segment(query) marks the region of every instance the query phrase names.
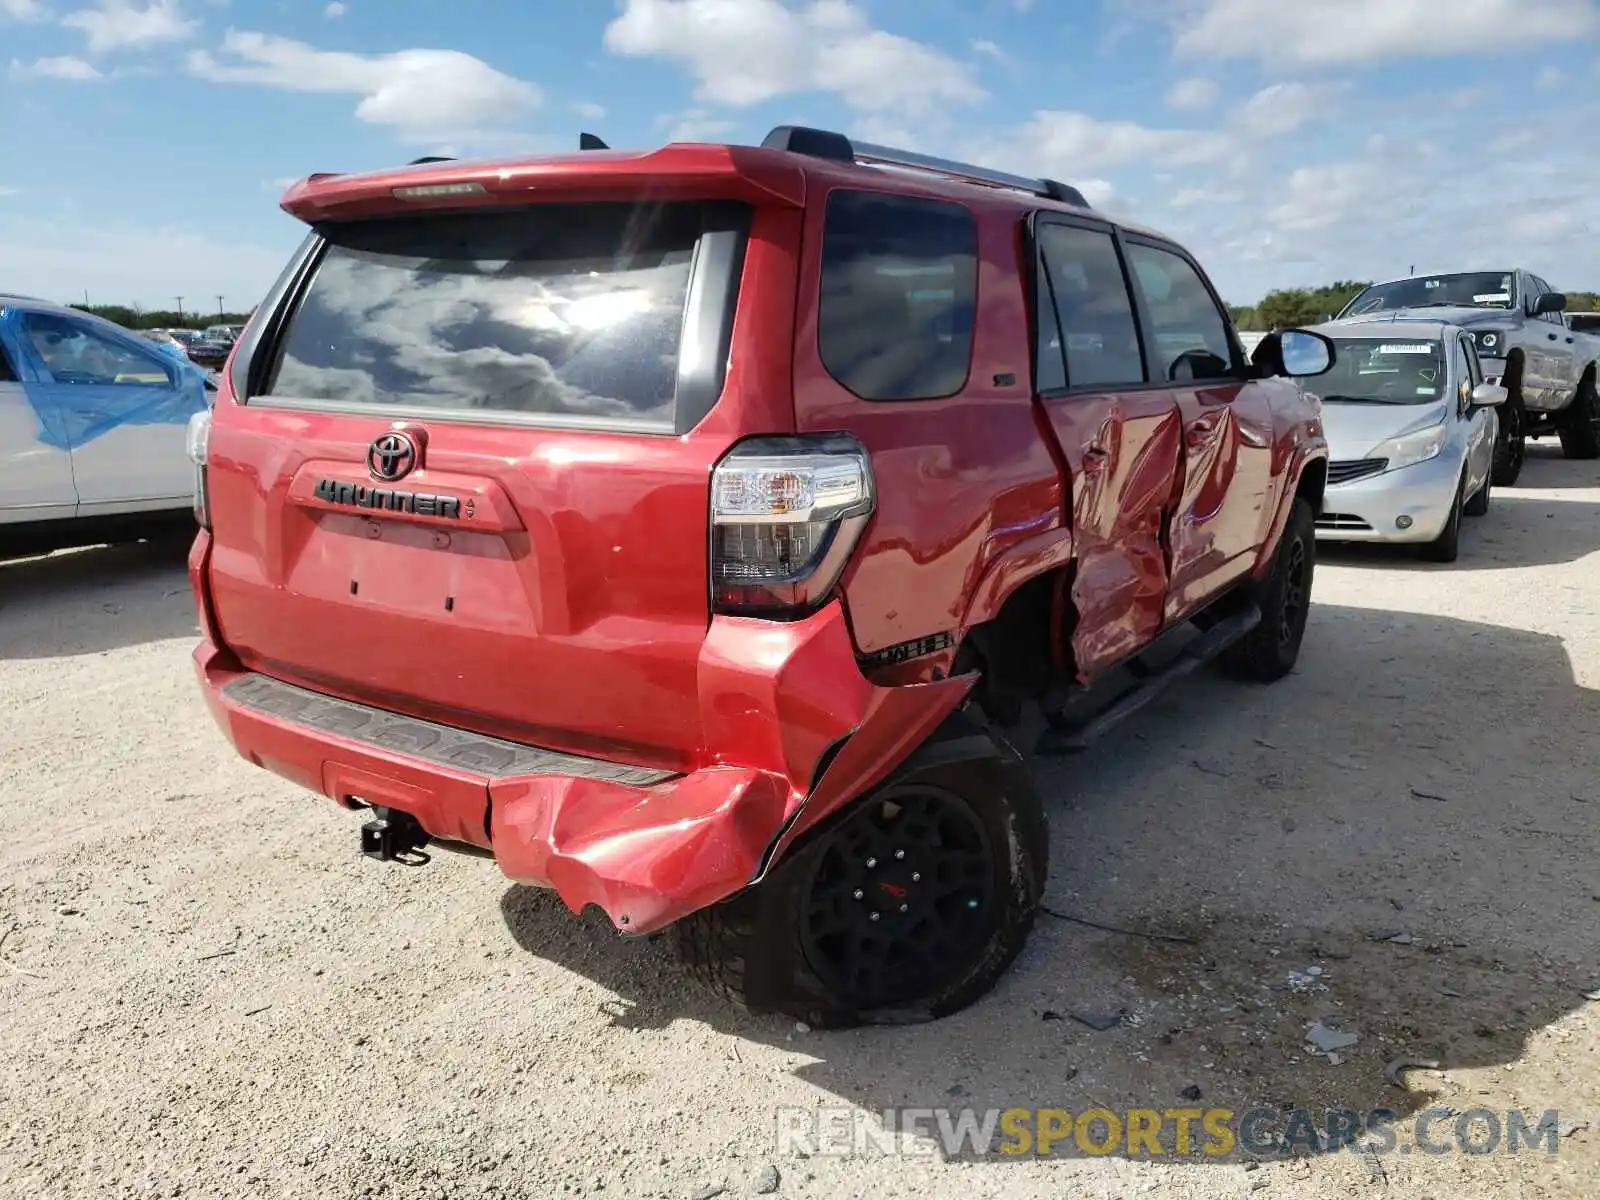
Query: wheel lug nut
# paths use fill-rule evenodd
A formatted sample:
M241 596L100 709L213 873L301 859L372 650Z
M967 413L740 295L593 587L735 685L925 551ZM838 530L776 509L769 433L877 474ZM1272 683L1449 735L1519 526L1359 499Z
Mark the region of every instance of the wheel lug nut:
M912 882L920 882L921 878L921 873L913 872L911 876Z
M860 889L856 889L853 893L853 898L858 901L864 899L864 891Z
M894 857L898 860L903 860L905 856L904 850L895 850Z
M904 914L909 912L909 904L901 904L899 911Z
M876 858L868 858L866 861L866 866L869 870L875 868L877 864Z
M880 920L880 913L875 911L870 914L869 919L875 922Z

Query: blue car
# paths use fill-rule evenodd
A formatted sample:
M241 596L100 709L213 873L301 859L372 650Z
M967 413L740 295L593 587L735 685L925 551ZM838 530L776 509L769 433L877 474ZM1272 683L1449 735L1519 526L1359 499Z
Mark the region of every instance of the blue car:
M210 405L216 387L201 367L133 332L94 315L45 301L0 293L0 554L35 553L64 546L123 540L160 526L192 521L193 468L187 457L185 440L188 417Z

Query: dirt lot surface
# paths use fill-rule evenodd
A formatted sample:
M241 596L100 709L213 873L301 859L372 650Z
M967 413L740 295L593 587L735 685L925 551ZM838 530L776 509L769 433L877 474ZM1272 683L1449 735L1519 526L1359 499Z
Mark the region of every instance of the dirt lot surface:
M619 939L543 894L509 886L490 862L444 855L412 870L359 857L356 818L236 759L208 719L187 665L194 627L180 548L93 549L0 568L0 1188L0 1197L697 1196L887 1197L1594 1196L1600 1165L1600 984L1600 492L1595 466L1536 449L1518 489L1497 492L1490 516L1469 522L1461 562L1442 568L1392 554L1324 552L1301 668L1279 686L1251 689L1208 674L1186 683L1081 759L1037 762L1054 823L1048 904L1055 913L1183 941L1117 934L1046 916L1012 974L982 1004L934 1026L827 1034L734 1013L682 982L660 941ZM960 1107L1321 1107L1559 1112L1559 1153L1324 1155L1134 1158L1126 1154L982 1162L812 1154L776 1144L779 1106ZM1315 1019L1358 1037L1335 1061L1304 1048ZM1437 1062L1394 1087L1384 1066L1402 1058ZM1120 1024L1098 1032L1074 1018L1123 1010Z

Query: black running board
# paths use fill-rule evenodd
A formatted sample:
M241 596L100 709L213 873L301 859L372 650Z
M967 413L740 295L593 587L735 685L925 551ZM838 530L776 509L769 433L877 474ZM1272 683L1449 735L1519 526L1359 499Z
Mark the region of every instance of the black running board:
M1217 657L1258 627L1263 619L1260 608L1252 602L1239 611L1217 621L1191 640L1172 660L1156 668L1145 668L1141 662L1134 672L1140 680L1106 706L1084 719L1069 721L1059 714L1046 714L1050 725L1040 736L1034 752L1042 756L1065 756L1082 752L1095 740L1124 720L1147 706L1171 685Z

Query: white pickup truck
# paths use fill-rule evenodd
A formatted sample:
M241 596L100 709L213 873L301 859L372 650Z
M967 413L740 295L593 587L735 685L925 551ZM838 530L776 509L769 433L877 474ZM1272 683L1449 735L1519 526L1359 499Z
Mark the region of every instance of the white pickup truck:
M1600 397L1595 379L1600 368L1600 336L1570 326L1564 315L1566 297L1530 271L1512 270L1426 274L1372 285L1355 296L1340 313L1338 319L1392 314L1397 322L1409 318L1448 322L1470 331L1486 381L1504 385L1510 396L1500 408L1493 483L1497 486L1514 485L1525 461L1525 439L1557 435L1567 458L1600 459Z

